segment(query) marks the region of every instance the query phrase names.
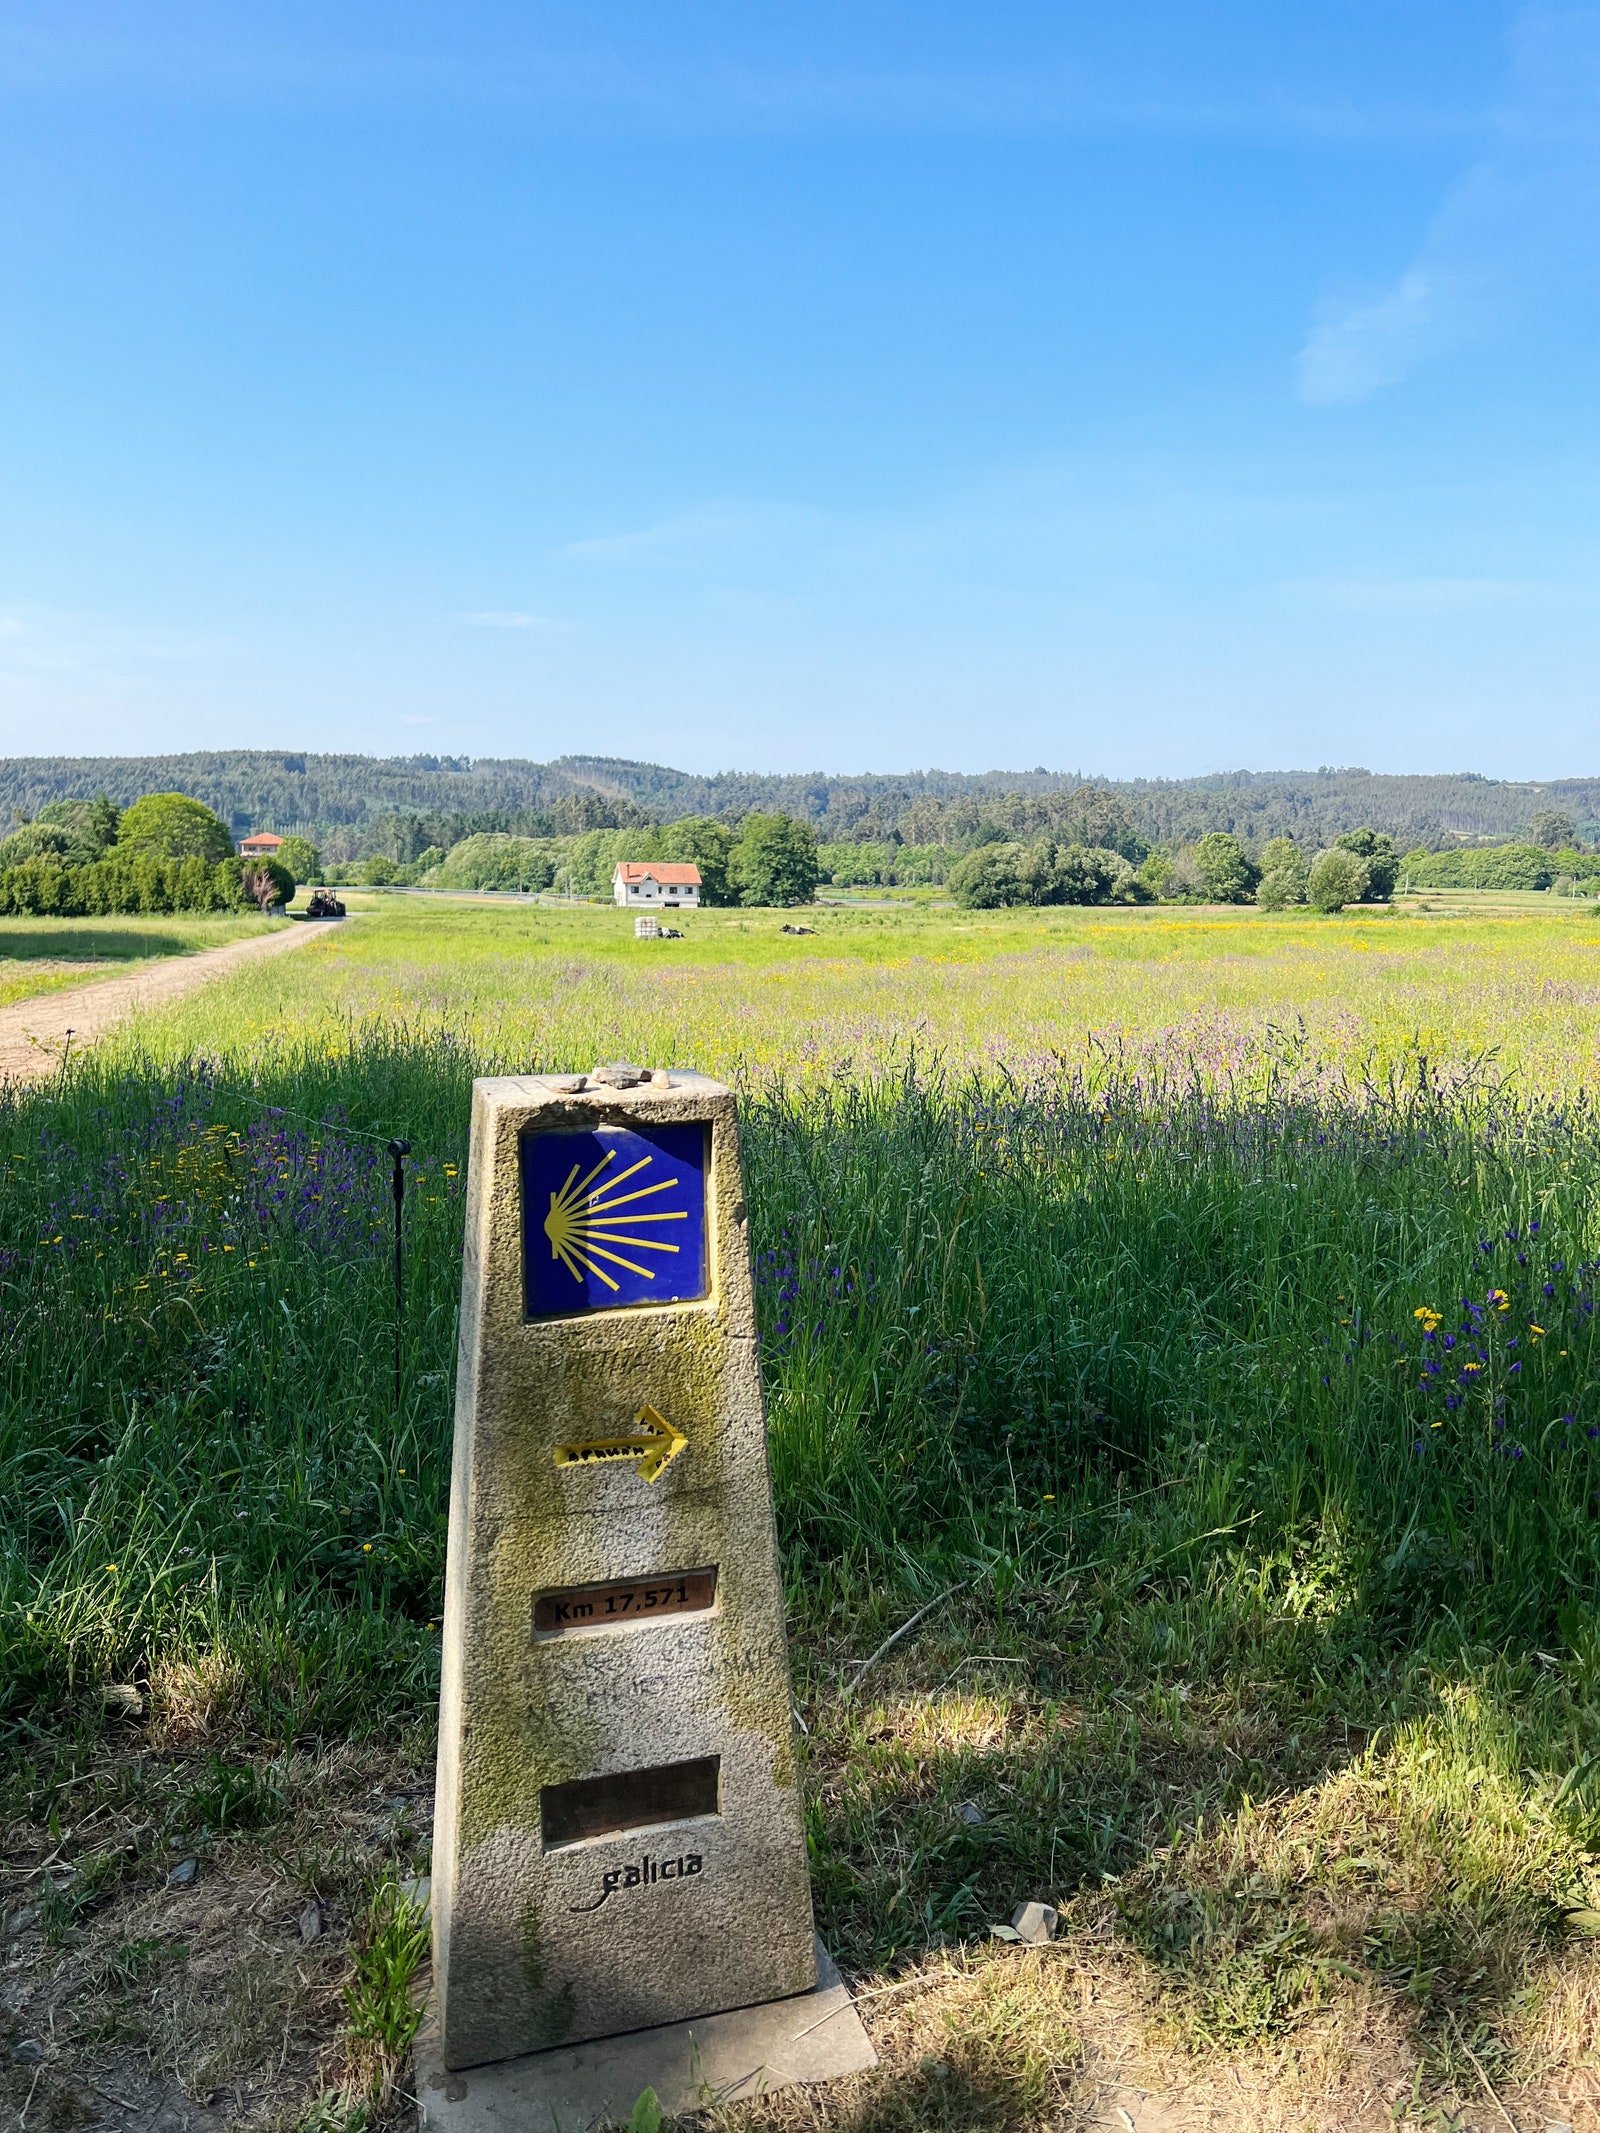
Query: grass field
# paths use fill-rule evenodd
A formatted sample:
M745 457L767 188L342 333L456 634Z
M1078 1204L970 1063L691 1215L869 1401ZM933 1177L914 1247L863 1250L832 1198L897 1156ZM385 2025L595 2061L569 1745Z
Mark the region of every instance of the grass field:
M444 1030L476 1052L526 1066L616 1055L671 1058L755 1084L849 1071L872 1076L918 1055L1026 1077L1118 1049L1249 1081L1317 1072L1348 1081L1427 1059L1518 1074L1527 1088L1581 1087L1593 1080L1600 981L1600 912L1528 897L1532 910L1473 909L1463 896L1449 912L1356 911L1336 920L1174 908L967 913L923 907L807 911L812 938L783 935L781 913L708 911L691 917L684 942L636 942L625 911L432 903L419 898L380 899L307 971L283 966L203 997L161 1026L165 1055L197 1045L293 1050L311 1038L338 1047L377 1021L392 1030Z
M739 1079L820 1927L864 1991L886 2064L814 2105L775 2099L740 2124L983 2133L1069 2125L1123 2081L1261 2125L1591 2123L1600 1917L1600 1396L1594 1084L1600 925L1583 907L1355 914L1336 921L1214 912L816 911L788 936L777 913L696 914L684 943L634 943L626 914L374 899L325 949L222 980L5 1110L0 1409L11 1486L0 1508L0 1646L12 1887L12 2035L44 2053L0 2064L0 2098L63 2126L94 2085L146 2103L175 2081L227 2124L350 2126L404 2117L399 1880L424 1867L468 1093L473 1072L637 1056ZM402 1401L392 1406L387 1177L381 1138L412 1140ZM1061 1907L1061 1939L1033 1953L990 1936L1030 1896Z
M0 1008L41 994L67 989L130 969L147 961L191 954L265 931L269 922L250 915L234 917L94 918L64 920L0 917Z

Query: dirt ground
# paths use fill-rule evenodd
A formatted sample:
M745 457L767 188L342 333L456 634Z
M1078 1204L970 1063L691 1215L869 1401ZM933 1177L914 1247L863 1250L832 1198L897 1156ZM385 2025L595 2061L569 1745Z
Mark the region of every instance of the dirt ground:
M131 1014L168 1004L247 962L307 944L337 929L308 923L290 923L281 931L149 965L134 973L32 998L0 1010L0 1082L40 1080L58 1070L70 1030L74 1052L92 1044Z
M112 1729L69 1782L45 1783L0 1839L0 2128L36 2133L115 2128L125 2133L408 2133L418 2122L405 2065L380 2109L346 2115L372 2073L348 2038L346 1997L365 1905L375 1884L427 1871L433 1780L423 1728L389 1745L255 1759L221 1754L177 1699ZM1119 1932L1114 1907L1095 1898L1053 1947L974 1944L932 1951L909 1972L852 1981L882 2063L874 2073L701 2118L704 2133L1369 2133L1404 2124L1479 2133L1600 2133L1600 2076L1588 2068L1530 2090L1423 2088L1402 2001L1373 1988L1261 2053L1193 2058L1164 2041L1152 1985ZM234 1803L216 1827L219 1798Z
M120 2128L135 2133L222 2133L222 2128L292 2129L314 2118L320 2096L360 2085L346 2038L343 1990L366 1897L379 1878L408 1875L431 1818L431 1774L410 1755L373 1749L279 1758L259 1794L218 1792L217 1763L201 1749L133 1739L104 1747L78 1782L54 1791L44 1822L7 1830L0 1872L0 2128L56 2133L72 2128ZM383 2123L415 2122L401 2097ZM241 1819L216 1819L219 1796Z

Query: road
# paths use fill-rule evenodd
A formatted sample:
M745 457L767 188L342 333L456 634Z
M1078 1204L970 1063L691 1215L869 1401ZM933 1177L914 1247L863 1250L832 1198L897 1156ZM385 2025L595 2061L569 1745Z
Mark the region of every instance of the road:
M123 975L28 999L0 1010L0 1083L44 1079L59 1068L70 1029L72 1050L90 1045L132 1014L162 1007L253 960L289 951L337 931L337 927L293 921L279 931L186 956L166 958Z

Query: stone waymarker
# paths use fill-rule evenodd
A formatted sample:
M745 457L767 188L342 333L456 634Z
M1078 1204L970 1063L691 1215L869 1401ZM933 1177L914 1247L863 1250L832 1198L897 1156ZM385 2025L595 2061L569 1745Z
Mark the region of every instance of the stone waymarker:
M455 2070L810 1993L817 1977L733 1094L700 1075L615 1069L592 1076L502 1078L475 1084L447 1586L433 1882L437 2056Z

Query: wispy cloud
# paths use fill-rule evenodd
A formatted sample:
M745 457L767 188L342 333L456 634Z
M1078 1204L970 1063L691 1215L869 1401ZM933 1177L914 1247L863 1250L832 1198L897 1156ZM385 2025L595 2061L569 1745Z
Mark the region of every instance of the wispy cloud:
M1351 143L1477 136L1483 113L1402 96L1386 100L1286 89L1273 69L1219 87L1162 73L1127 52L1084 58L1084 39L1067 33L1041 46L1037 28L985 38L981 65L962 39L950 46L931 28L922 54L819 19L805 36L788 40L761 28L697 38L687 24L669 38L655 34L647 11L616 11L604 34L563 35L549 11L458 9L451 15L401 1L378 14L320 9L298 0L265 10L234 0L11 0L0 16L0 95L131 94L150 100L355 105L442 104L536 110L556 125L684 136L828 132L952 136L1071 133L1306 140Z
M750 555L753 546L768 542L773 534L816 533L827 523L825 515L779 504L751 503L709 503L653 523L613 534L586 537L564 544L555 552L564 561L622 568L665 569L700 568Z
M1450 188L1412 260L1388 287L1326 302L1308 333L1297 362L1300 397L1312 406L1358 403L1409 376L1420 365L1496 324L1522 296L1577 257L1600 255L1600 7L1527 9L1514 27L1507 95L1495 121L1493 146Z
M1465 336L1483 305L1485 292L1432 261L1410 266L1389 290L1368 300L1328 306L1309 333L1299 361L1300 396L1307 403L1320 406L1361 401L1404 378L1422 362Z
M457 623L470 627L509 630L542 630L558 626L554 618L519 610L480 610L458 612L453 618Z
M170 706L186 694L214 694L219 677L227 677L235 647L223 639L181 629L132 623L106 615L17 602L0 607L0 750L19 754L83 744L86 724L99 744L126 750L135 729L143 736L165 735L155 745L170 745ZM214 732L215 704L199 724L199 734Z
M194 632L126 623L103 615L17 603L0 609L0 663L16 672L69 673L170 662L191 662L214 658L228 649L221 640Z
M1293 588L1321 606L1364 613L1425 613L1551 600L1572 589L1551 581L1477 576L1416 576L1375 579L1304 579Z

